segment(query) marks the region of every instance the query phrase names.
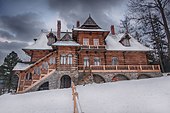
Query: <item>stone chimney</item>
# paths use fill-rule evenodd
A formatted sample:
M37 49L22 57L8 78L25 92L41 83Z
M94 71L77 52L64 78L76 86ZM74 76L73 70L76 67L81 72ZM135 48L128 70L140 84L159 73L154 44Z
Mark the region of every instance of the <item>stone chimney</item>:
M80 21L77 21L76 26L78 29L80 26Z
M57 39L59 40L60 39L61 27L61 21L59 19L57 22Z
M111 25L111 34L114 35L115 35L115 32L114 25Z

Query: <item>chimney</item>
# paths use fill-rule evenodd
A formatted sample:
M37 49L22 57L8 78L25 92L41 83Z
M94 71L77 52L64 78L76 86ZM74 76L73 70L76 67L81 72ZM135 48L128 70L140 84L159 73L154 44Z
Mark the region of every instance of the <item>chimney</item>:
M78 29L80 26L80 21L77 21L76 26Z
M61 21L59 19L57 22L57 39L60 39L61 27Z
M115 32L114 25L111 25L111 34L114 35L115 35Z

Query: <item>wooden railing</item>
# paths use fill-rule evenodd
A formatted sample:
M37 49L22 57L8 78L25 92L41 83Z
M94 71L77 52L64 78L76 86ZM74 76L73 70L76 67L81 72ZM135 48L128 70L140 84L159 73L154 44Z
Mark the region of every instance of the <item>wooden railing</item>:
M162 71L160 70L160 66L158 65L96 65L98 66L94 65L91 65L87 67L83 66L84 65L79 65L78 69L79 69L80 72L83 72L83 70L91 70L91 72L158 72Z
M73 64L61 64L57 66L57 70L59 71L63 71L68 70L66 71L70 70L69 71L73 70L77 70L78 69L77 65Z
M105 49L105 45L83 45L82 44L81 49Z
M74 105L73 103L74 112L72 113L83 113L81 107L79 100L77 90L76 92L76 87L73 81L72 84L72 93L73 99Z

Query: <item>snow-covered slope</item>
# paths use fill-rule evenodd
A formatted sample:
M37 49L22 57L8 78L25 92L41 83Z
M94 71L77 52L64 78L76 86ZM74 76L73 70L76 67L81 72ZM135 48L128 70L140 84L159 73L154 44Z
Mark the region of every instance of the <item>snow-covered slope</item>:
M52 90L35 92L31 93L20 94L14 95L8 95L10 94L0 96L0 113L73 113L72 98L72 93L70 88L68 89Z
M77 86L77 90L79 94L79 98L82 110L85 113L170 113L170 77L162 77L160 78L156 78L141 80L136 80L117 82L112 83L96 84L92 84L84 86ZM0 113L73 113L73 105L71 89L63 89L44 91L37 92L24 94L12 95L8 95L10 94L0 96Z

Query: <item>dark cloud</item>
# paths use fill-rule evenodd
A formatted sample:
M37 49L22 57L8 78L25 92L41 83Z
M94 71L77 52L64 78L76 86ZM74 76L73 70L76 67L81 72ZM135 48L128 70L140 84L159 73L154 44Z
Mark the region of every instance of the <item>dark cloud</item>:
M9 32L5 35L7 36L7 34L9 34L8 36L10 36L5 38L14 38L16 40L25 41L29 41L33 39L40 31L43 27L44 29L45 24L42 22L40 18L41 18L38 14L34 13L26 13L22 14L14 16L0 16L0 29L4 29L4 30ZM14 37L11 35L10 34L14 34L16 36Z
M27 59L29 57L26 57L24 52L22 50L23 46L24 47L29 45L26 43L10 42L12 43L6 42L0 42L0 65L3 63L4 59L7 55L8 54L13 51L15 51L17 53L19 57L23 59Z
M7 31L1 30L0 31L0 37L2 38L9 39L13 39L14 37L14 35L13 35Z
M111 10L115 8L115 9L122 5L125 0L67 0L69 1L61 0L48 0L49 6L52 10L58 11L61 17L67 21L65 22L69 22L68 27L72 26L69 24L75 24L75 21L79 19L81 22L82 23L84 22L88 15L90 13L94 18L98 24L105 28L111 27L110 26L110 24L112 24L116 23L114 18L110 17L115 14L110 13L115 10ZM109 13L113 14L111 15L107 14Z

